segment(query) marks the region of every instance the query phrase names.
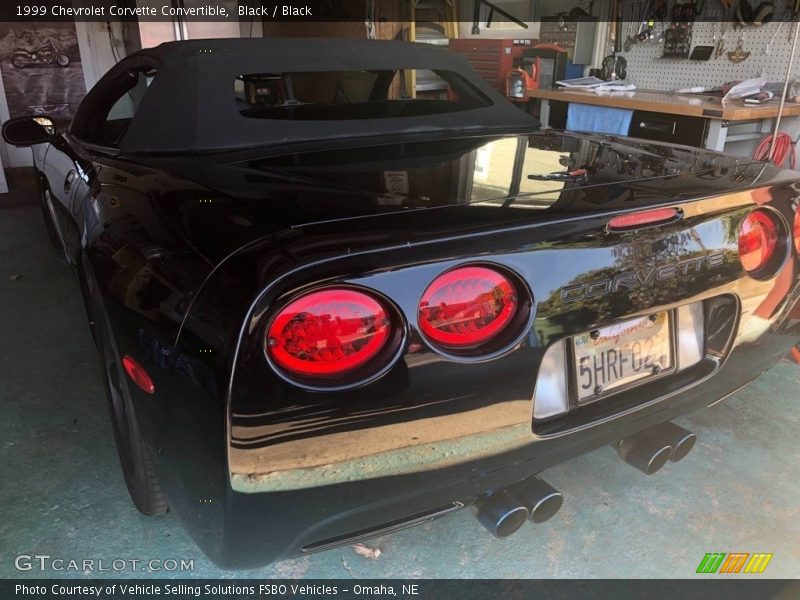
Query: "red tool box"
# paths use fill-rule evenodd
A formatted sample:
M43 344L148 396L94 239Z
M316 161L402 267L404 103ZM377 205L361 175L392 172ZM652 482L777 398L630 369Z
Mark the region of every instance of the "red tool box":
M449 49L465 56L475 71L501 94L506 94L506 79L508 74L514 67L514 60L521 64L524 50L536 45L537 40L520 40L506 39L483 39L462 38L449 40Z

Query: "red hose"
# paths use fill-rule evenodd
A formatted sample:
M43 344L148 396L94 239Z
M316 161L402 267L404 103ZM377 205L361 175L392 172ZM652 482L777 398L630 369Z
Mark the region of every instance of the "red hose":
M791 138L787 133L782 132L777 135L774 147L772 162L778 166L782 166L788 156L790 160L790 168L795 169L796 167L797 157L793 142ZM769 151L773 135L767 135L761 141L755 151L753 157L757 160L768 160Z

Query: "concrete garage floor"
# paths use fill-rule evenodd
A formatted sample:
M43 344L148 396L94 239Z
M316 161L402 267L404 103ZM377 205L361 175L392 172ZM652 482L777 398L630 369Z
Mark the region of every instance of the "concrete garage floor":
M775 554L763 577L797 578L800 573L800 466L798 391L800 368L787 359L724 404L679 421L699 435L699 444L687 458L649 478L619 460L609 447L546 471L545 478L565 494L565 505L555 518L540 526L527 526L507 540L493 540L467 511L369 543L383 550L377 561L363 558L347 547L246 572L222 572L200 554L173 514L144 518L129 502L117 460L93 346L73 276L48 243L37 205L0 197L0 254L0 573L2 577L84 576L74 572L16 571L13 559L19 554L46 554L64 559L194 558L194 577L317 577L321 578L422 577L541 578L692 577L705 552L770 552ZM120 576L149 576L148 572L124 572ZM180 574L161 572L152 575L162 577Z

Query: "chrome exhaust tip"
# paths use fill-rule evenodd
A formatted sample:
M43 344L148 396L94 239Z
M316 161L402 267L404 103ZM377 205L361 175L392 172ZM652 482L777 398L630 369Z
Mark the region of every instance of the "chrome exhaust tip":
M626 462L646 474L651 475L661 469L669 460L673 452L673 447L650 434L650 430L646 430L628 438L624 438L613 445L617 451L618 455Z
M474 505L478 521L496 538L505 538L516 532L527 520L529 516L529 511L518 499L506 490L498 490L486 498L479 501Z
M668 421L652 428L647 431L662 441L672 446L672 452L669 459L673 462L677 462L686 457L693 448L697 440L696 434Z
M513 496L521 501L529 511L529 520L533 523L542 523L553 517L559 510L563 503L563 494L538 477L532 477L512 487Z

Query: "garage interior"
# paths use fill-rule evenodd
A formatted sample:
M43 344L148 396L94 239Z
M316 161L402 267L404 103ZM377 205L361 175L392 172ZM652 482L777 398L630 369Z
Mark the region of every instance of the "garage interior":
M235 576L329 578L691 578L705 553L747 550L774 554L766 577L795 578L800 570L800 451L796 442L800 416L797 407L800 367L788 348L786 359L722 404L676 421L699 436L697 446L689 456L649 477L623 463L612 448L601 449L549 470L542 475L565 495L564 506L554 519L539 525L528 525L509 539L493 540L467 510L365 543L381 552L366 556L346 547L279 563ZM201 554L173 513L155 517L141 516L130 503L119 468L96 356L73 273L48 242L42 220L29 149L7 146L0 140L0 357L0 401L3 406L0 502L0 573L4 578L41 576L15 568L14 556L46 552L54 556L193 558L193 572L155 572L158 577L232 577ZM76 22L73 64L80 64L80 83L71 82L60 103L67 114L76 88L89 89L122 55L169 40L220 37L335 37L418 40L466 53L489 81L505 94L513 67L502 55L521 57L539 43L567 46L563 77L582 77L601 67L610 47L609 0L593 2L542 0L496 0L495 5L510 14L490 14L492 3L478 1L397 3L389 0L347 1L338 4L346 14L365 14L360 22L288 23L244 19L237 22ZM700 138L668 140L750 157L775 126L792 141L786 152L787 167L800 135L800 104L787 109L783 122L754 113L723 126L704 116L688 122L676 118L673 131L701 132ZM753 56L735 73L729 60L711 82L709 66L685 60L668 68L670 89L756 76L772 65L766 77L780 80L792 47L785 25L772 24L747 34ZM526 96L520 105L556 127L568 102L545 86ZM629 79L651 82L654 49L639 43L626 52ZM9 61L0 61L0 121L18 115ZM1 30L0 47L10 49L20 35L38 39L35 24L15 25ZM421 74L403 81L404 91L414 94L436 93L438 82ZM696 24L696 38L719 38L717 26L709 21ZM575 8L592 13L564 27L557 15ZM59 90L36 89L37 102L54 103ZM62 572L55 576L82 577L84 572ZM483 52L495 57L487 68ZM728 32L731 49L738 38ZM111 572L102 577L130 576Z

